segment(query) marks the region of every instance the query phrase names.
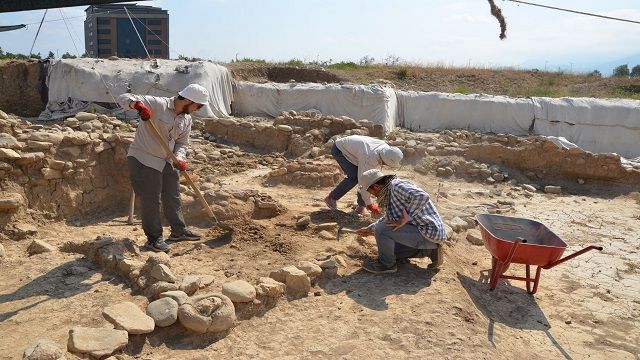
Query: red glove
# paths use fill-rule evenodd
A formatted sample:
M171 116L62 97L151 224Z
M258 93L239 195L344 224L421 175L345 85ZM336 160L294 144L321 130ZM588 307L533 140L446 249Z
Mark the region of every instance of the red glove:
M137 111L140 117L143 121L147 121L151 118L152 114L151 110L142 102L140 101L136 101L133 108Z
M378 204L373 203L365 207L372 213L376 215L380 215L382 213L377 205Z
M176 167L181 171L186 171L187 169L187 164L186 160L181 159L177 159L179 160L175 163L174 162L175 167Z

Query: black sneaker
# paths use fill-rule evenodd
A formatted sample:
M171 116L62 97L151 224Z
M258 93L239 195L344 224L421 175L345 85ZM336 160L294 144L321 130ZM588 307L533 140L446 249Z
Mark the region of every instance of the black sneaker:
M150 249L157 252L167 252L169 249L169 247L163 239L158 239L160 240L152 241L148 240L145 246Z
M376 274L393 273L397 272L397 266L396 264L392 265L394 266L388 267L384 265L378 261L365 261L363 264L362 268L367 271Z
M183 234L177 234L171 233L170 236L166 239L169 241L184 241L182 240L191 241L199 240L201 239L201 235L185 229L182 233Z
M443 262L443 245L439 244L437 248L438 249L434 249L430 250L429 259L430 257L431 262L432 263L427 266L428 269L438 269L442 266Z

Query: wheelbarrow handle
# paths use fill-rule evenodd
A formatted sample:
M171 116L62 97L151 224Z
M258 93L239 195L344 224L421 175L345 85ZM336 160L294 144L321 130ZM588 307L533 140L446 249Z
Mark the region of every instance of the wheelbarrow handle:
M566 261L576 257L585 253L592 250L597 250L602 251L604 247L600 246L597 246L591 245L579 251L560 259L548 265L541 267L544 269L549 269L558 265Z

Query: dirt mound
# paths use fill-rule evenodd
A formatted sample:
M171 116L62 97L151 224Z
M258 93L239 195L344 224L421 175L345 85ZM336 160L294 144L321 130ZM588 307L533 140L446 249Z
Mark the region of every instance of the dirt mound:
M261 81L268 80L268 81L285 83L293 80L297 82L318 82L335 83L343 81L339 76L331 72L322 69L316 68L265 65L254 63L247 63L238 62L224 65L230 69L234 77L239 80L250 81Z
M46 72L45 66L46 62L42 61L0 61L0 77L2 80L2 85L0 88L0 108L9 113L12 113L27 117L37 117L44 109L47 102L48 92L45 84Z

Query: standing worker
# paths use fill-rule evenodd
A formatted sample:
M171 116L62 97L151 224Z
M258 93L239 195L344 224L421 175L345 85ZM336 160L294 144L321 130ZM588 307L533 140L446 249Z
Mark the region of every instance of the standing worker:
M135 193L142 200L142 226L147 239L146 246L155 251L168 251L169 247L164 240L159 206L162 201L164 215L171 227L171 233L167 241L200 240L200 235L187 230L182 213L179 189L180 171L187 171L186 155L192 123L191 113L198 110L208 103L209 93L205 88L197 84L190 84L174 97L169 98L143 95L123 94L118 97L118 101L123 108L137 111L142 121L137 128L134 140L129 148L127 157L130 180ZM151 118L162 139L174 153L178 161L172 164L171 159L152 132L151 126L146 122Z
M332 147L332 155L347 176L336 187L325 199L325 202L329 208L337 209L337 200L341 199L346 193L356 186L363 173L368 170L379 168L383 165L386 165L393 169L398 168L403 157L402 151L399 148L390 146L384 141L376 138L358 135L351 135L336 140ZM365 188L357 190L357 206L354 208L357 213L363 213L365 207L375 215L379 215L380 211L377 205L371 201L371 197Z
M363 189L376 197L377 202L385 216L367 227L356 230L359 236L375 235L378 252L378 257L377 261L363 263L363 270L374 273L393 273L397 271L396 260L427 256L433 261L427 268L436 269L443 264L442 250L443 242L447 240L447 236L444 223L428 194L416 185L408 181L400 179L393 175L385 175L376 168L365 172L360 178L359 183Z

